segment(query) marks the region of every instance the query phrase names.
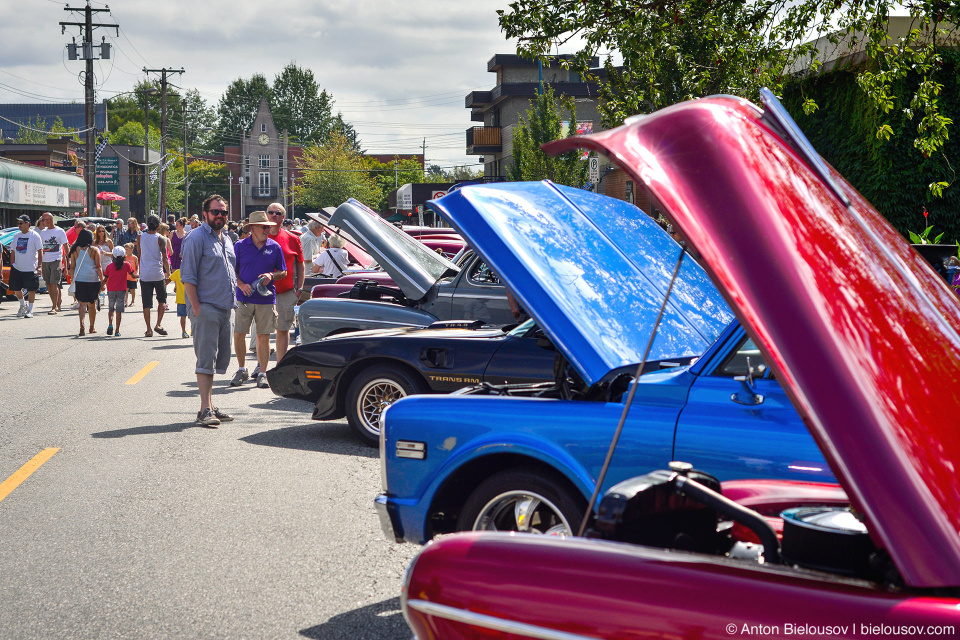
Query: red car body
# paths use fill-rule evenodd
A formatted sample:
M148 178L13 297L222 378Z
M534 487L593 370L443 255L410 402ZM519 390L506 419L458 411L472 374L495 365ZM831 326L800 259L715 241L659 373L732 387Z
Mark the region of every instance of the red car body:
M779 105L768 98L764 112L743 99L716 97L683 103L630 121L618 129L549 144L551 153L581 147L604 153L649 187L725 295L809 427L876 548L893 567L889 581L872 581L780 564L761 564L714 555L579 538L558 539L522 534L456 534L427 546L410 566L402 598L405 617L418 638L606 638L651 638L942 637L960 636L960 337L960 300L857 191L806 147L806 140L776 115ZM773 483L744 482L723 492L761 513L811 501L810 488ZM841 494L818 496L825 504L844 501Z

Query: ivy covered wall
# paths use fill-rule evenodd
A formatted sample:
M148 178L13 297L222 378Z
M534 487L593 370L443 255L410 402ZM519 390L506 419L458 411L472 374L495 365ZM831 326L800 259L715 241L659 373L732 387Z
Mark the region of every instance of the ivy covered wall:
M960 140L960 51L946 50L940 52L944 62L936 80L944 86L939 100L942 114L951 119L950 138L939 154L926 159L912 146L922 114L915 114L911 121L903 111L909 104L899 104L888 114L878 114L863 91L856 84L857 67L842 68L786 85L784 91L784 105L821 155L852 183L905 237L908 230L920 233L927 225L935 226L931 236L944 232L942 243L952 243L960 238L960 145L955 141ZM939 181L951 182L941 198L932 197L928 184ZM888 140L878 140L875 133L881 123L890 124L895 134ZM896 95L910 95L918 80L908 77L902 86L896 87ZM820 109L810 115L803 114L803 98L814 98ZM926 225L922 213L925 206L929 213Z

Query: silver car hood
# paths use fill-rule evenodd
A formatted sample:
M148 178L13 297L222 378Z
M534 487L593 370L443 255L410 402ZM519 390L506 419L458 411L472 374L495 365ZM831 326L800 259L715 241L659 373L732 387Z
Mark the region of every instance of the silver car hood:
M358 201L351 199L338 207L329 220L329 226L341 229L367 251L391 277L407 298L420 301L440 278L458 273L459 269L455 264L384 220L377 214Z

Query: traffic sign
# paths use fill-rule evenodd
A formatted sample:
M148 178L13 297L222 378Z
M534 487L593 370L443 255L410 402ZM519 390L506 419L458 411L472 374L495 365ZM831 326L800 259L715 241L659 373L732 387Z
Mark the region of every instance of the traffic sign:
M594 156L589 158L589 175L588 177L589 181L595 185L598 184L600 178L599 163L599 158Z

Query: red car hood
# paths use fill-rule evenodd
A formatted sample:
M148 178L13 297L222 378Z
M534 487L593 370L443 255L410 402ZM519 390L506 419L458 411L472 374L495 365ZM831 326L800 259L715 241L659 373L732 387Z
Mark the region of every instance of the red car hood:
M832 168L815 171L816 160L800 151L802 142L744 99L716 97L683 103L631 121L623 127L588 136L562 139L545 147L551 154L582 147L604 153L651 189L673 223L701 254L703 263L766 356L856 507L864 514L875 543L889 551L907 584L916 587L960 586L960 338L960 301L868 202ZM830 188L828 175L851 203L848 208Z

